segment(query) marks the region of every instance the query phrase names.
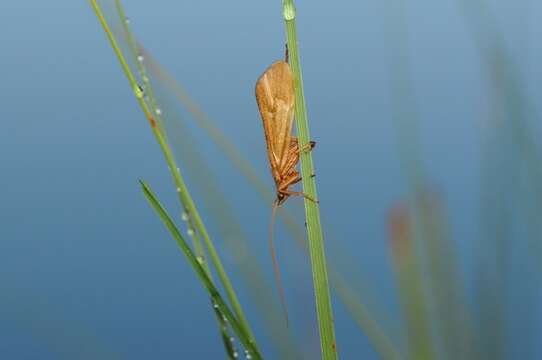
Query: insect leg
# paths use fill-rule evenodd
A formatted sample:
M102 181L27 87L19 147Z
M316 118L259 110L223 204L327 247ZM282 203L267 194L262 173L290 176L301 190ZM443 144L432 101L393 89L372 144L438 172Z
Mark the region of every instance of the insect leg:
M317 204L319 204L319 201L313 198L302 192L298 191L285 190L281 190L281 193L286 194L290 196L302 196L311 201Z
M278 189L279 191L286 190L287 190L289 186L297 183L302 180L298 172L293 168L291 170L285 178L283 178Z

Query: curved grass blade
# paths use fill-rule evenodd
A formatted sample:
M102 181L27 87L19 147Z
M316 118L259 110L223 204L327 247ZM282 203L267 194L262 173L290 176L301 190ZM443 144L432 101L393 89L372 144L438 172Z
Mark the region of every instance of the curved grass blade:
M183 237L171 218L153 193L148 184L140 180L143 192L150 204L164 223L172 235L204 287L208 292L216 307L228 322L246 349L254 359L262 359L256 344L250 337L250 336L241 325L228 306L213 283L202 265L188 244Z
M150 80L148 76L143 62L144 57L137 52L137 48L133 34L130 29L128 17L126 15L124 9L120 0L115 0L115 8L123 29L127 43L141 81L143 89L148 98L148 102L156 119L157 126L167 139L166 133L164 130L162 118L162 112L158 106ZM201 243L199 234L196 230L192 217L186 215L186 222L192 243L194 248L195 254L204 267L210 279L213 280L212 274L205 256L205 251ZM230 360L235 359L234 355L235 351L230 340L227 324L217 308L214 308L214 312L225 351ZM184 209L184 213L187 214L188 208L182 200L181 205Z

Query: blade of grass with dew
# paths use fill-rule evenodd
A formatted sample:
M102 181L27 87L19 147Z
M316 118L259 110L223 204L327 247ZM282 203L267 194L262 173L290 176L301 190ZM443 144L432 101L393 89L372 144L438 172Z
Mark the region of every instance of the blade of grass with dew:
M145 57L137 51L133 33L130 29L128 18L125 13L124 9L120 0L115 0L115 9L123 29L123 34L126 39L131 56L133 60L142 83L142 87L145 95L148 100L149 106L156 122L157 127L164 139L166 144L169 146L166 134L163 128L162 114L157 102L152 85L148 76L143 62ZM200 258L202 262L207 263L204 249L201 243L200 236L200 232L196 230L196 226L194 222L193 216L189 216L190 210L186 199L183 195L185 186L180 186L176 184L180 202L186 216L187 225L196 254Z
M320 219L319 205L305 198L305 206L307 230L312 268L317 317L320 335L322 358L325 360L338 358L336 346L334 323L330 293L329 288L323 236ZM307 114L305 102L296 30L296 10L293 0L283 0L282 5L286 31L290 62L294 80L295 102L295 117L299 148L303 148L310 140ZM304 193L313 199L318 199L314 174L314 169L311 152L304 152L300 155L302 183Z
M173 79L143 46L139 41L138 43L139 51L144 55L150 72L161 82L175 94L177 98L187 109L192 115L197 124L206 131L209 136L221 150L240 171L246 178L250 186L252 186L265 202L270 203L274 198L274 193L261 178L239 150L224 134L220 129L216 127L208 116L196 103L179 83ZM401 357L395 346L390 339L388 332L384 330L377 314L382 316L382 312L375 310L374 306L370 308L360 300L344 277L333 267L333 263L330 263L329 268L330 281L331 285L360 329L364 332L382 359L387 360L400 359ZM297 244L305 251L309 251L306 240L305 232L293 215L284 207L279 214L280 218L284 221L288 229L292 233ZM366 289L363 294L367 293Z
M211 298L211 305L214 311L215 315L220 327L221 338L228 358L228 360L236 360L238 357L238 353L234 346L233 339L229 334L229 330L228 325L226 319L224 315L214 301Z
M237 319L226 303L209 277L206 271L188 244L184 239L171 218L156 197L148 185L144 181L140 181L144 194L150 204L164 223L172 235L198 277L214 302L220 312L229 323L234 332L236 333L245 348L254 359L261 359L261 356L255 343Z
M167 137L163 127L162 113L157 104L157 101L143 62L144 58L141 54L137 52L137 47L135 43L134 37L130 29L128 18L125 13L124 9L120 0L115 0L115 7L117 15L122 25L123 31L127 40L128 46L139 75L144 92L147 96L149 105L155 117L159 131L163 134L167 142ZM195 231L194 221L190 216L186 216L184 220L187 222L188 232L193 235L190 236L196 255L204 267L210 279L213 280L211 272L206 259L205 252L200 240L199 233ZM214 309L218 326L226 353L230 359L234 358L234 353L227 325L224 321L223 317L218 315L218 310ZM188 208L181 197L181 205L184 210L184 214L188 214Z
M153 134L158 142L163 153L171 173L181 202L188 210L189 216L193 218L196 228L203 238L210 255L211 260L216 270L236 315L239 319L241 325L254 343L255 341L252 331L245 317L232 285L224 269L212 242L211 241L201 218L187 188L179 169L177 167L170 149L148 105L145 100L143 90L137 81L121 51L113 34L96 0L90 0L92 6L102 26L128 80L133 90L138 103L145 115L151 127Z
M125 13L125 11L120 0L115 0L115 8L123 29L123 33L125 36L129 49L138 72L140 76L145 93L148 97L150 106L160 127L162 127L161 111L158 106L154 91L143 62L145 57L137 51L137 46L134 35L130 28L128 18Z

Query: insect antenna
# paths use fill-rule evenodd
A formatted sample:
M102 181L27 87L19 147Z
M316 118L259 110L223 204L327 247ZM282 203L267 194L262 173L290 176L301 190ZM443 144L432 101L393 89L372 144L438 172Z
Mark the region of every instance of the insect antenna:
M288 313L285 298L284 290L282 286L281 275L280 270L277 259L273 239L273 230L275 219L276 212L279 206L279 201L277 198L273 203L272 210L272 214L271 221L269 229L269 246L271 254L274 270L274 274L276 286L279 292L280 299L286 322L287 327L288 325Z

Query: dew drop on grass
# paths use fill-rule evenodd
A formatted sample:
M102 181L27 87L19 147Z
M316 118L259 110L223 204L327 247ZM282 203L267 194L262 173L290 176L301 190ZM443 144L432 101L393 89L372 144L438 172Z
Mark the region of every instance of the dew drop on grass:
M181 188L179 187L177 187L176 190L179 194L181 192Z
M130 24L130 19L127 17L126 16L124 20L126 24Z
M149 82L149 78L147 76L143 76L142 78L143 82L148 83Z
M188 221L189 219L188 213L184 212L182 212L181 215L181 219L184 221Z
M284 19L289 21L294 19L296 15L296 10L294 5L293 2L289 1L291 2L284 2L283 9L283 13Z
M230 342L233 343L235 342L235 339L232 335L229 339Z
M143 98L144 94L144 90L143 89L140 85L135 85L133 91L134 89L134 93L136 97L137 98L139 99Z
M157 115L161 115L162 113L161 109L159 108L157 108L155 112L156 112Z
M252 357L249 351L247 350L244 351L245 357L247 359L252 359Z
M194 235L194 231L192 229L188 229L187 232L187 234L191 237L195 236Z
M139 55L138 54L137 59L139 62L143 62L144 60L144 59L143 55Z
M236 351L233 352L233 357L236 358L238 358L238 352Z

